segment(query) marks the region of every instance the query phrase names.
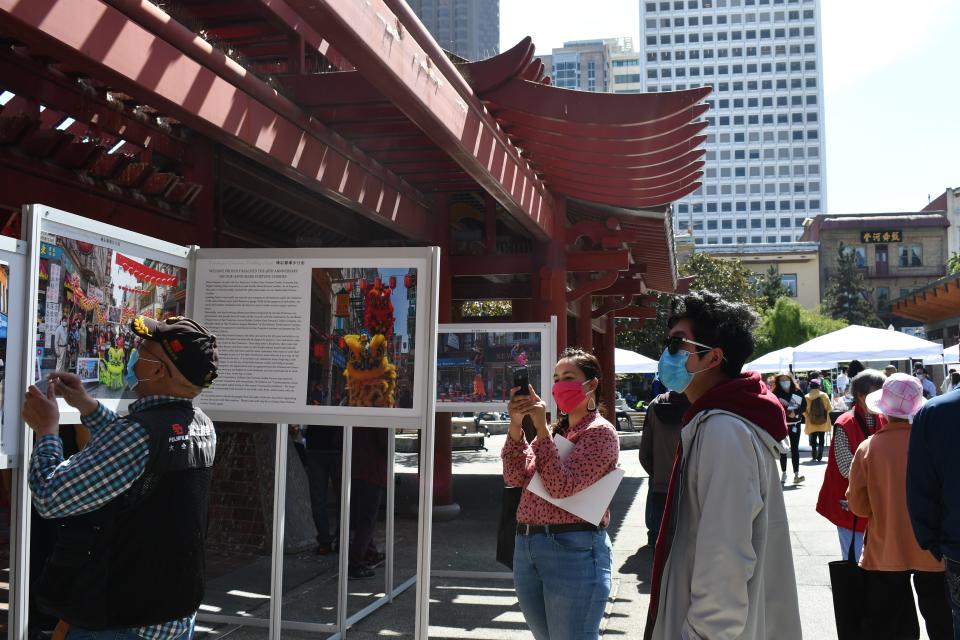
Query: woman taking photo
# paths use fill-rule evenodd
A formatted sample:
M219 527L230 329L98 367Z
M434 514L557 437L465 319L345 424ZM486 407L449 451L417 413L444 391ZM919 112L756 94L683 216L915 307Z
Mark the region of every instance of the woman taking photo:
M615 429L598 411L598 399L601 395L600 365L595 356L578 349L566 349L556 365L552 392L561 416L553 425L547 425L545 404L530 385L527 396L518 388L511 389L509 435L501 453L506 485L524 487L516 515L518 524L514 554L514 580L519 603L529 628L537 640L596 639L611 587L612 548L606 529L610 516L607 510L598 526L588 523L526 490L531 478L538 471L547 491L555 498L571 496L590 486L616 468L619 455L619 443ZM565 462L561 462L553 438L560 434L575 445ZM529 444L524 437L522 422L528 415L536 429L536 438Z
M785 410L792 466L794 473L794 485L804 481L805 477L799 473L799 442L801 433L800 428L801 417L806 409L806 402L800 389L790 373L781 373L776 376L773 391ZM782 453L780 462L782 474L781 482L786 484L787 476L787 469L786 454Z

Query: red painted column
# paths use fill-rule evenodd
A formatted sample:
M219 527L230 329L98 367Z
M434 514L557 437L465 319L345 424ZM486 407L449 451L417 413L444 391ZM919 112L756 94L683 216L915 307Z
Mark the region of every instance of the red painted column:
M455 518L459 514L460 508L453 498L452 455L452 427L451 414L447 412L435 412L433 492L433 520L447 520ZM439 304L438 315L440 324L452 322L452 276L449 257L450 234L449 229L449 198L443 194L435 200L437 217L437 232L436 241L441 250L441 257L439 287Z
M548 321L552 315L557 316L557 340L558 354L567 347L566 257L566 250L564 234L566 223L566 199L561 197L556 199L554 222L551 232L551 239L539 245L537 252L537 258L539 269L534 275L538 283L538 302L535 312L537 316L536 320L541 322Z
M577 308L578 314L576 322L577 329L576 340L576 346L588 352L592 351L594 347L593 342L592 309L592 295L588 294L583 296L575 302Z
M602 378L604 382L602 402L606 407L606 417L612 424L616 424L615 411L615 343L616 337L615 314L611 312L604 316L605 332L602 339L602 349L599 355Z

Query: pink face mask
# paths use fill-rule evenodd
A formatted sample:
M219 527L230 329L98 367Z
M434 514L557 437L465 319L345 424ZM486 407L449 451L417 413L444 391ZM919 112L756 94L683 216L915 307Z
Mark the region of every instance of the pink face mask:
M583 387L585 383L573 380L571 381L565 381L555 382L552 389L553 396L559 410L565 413L569 413L575 409L587 399Z

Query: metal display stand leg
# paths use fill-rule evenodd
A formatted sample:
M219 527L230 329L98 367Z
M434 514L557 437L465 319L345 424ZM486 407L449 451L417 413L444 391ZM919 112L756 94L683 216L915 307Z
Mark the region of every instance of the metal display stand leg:
M273 640L280 640L282 627L282 604L283 594L282 587L284 564L285 508L287 465L287 452L289 432L288 424L278 424L275 439L275 458L273 520L271 592L269 627L269 637Z

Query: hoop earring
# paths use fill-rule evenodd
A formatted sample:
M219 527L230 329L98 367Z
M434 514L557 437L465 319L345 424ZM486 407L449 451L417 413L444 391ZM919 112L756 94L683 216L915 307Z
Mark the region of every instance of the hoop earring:
M596 402L593 396L590 396L588 401L587 408L588 411L596 411L597 407ZM591 408L591 404L593 405Z

